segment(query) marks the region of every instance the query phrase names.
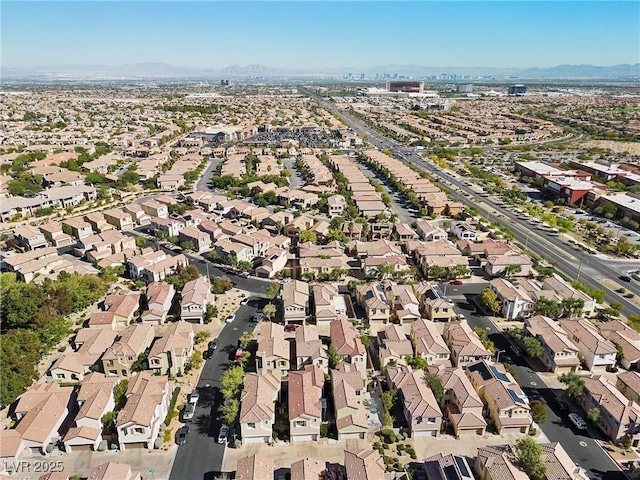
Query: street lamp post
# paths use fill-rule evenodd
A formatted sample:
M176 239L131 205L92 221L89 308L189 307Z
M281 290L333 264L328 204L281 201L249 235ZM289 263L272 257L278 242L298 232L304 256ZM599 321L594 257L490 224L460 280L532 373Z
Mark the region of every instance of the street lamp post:
M584 258L585 255L584 252L580 258L580 260L576 277L576 282L579 281L580 274L581 272L581 268Z
M498 350L496 353L496 361L498 364L499 360L500 353L503 353L507 350Z

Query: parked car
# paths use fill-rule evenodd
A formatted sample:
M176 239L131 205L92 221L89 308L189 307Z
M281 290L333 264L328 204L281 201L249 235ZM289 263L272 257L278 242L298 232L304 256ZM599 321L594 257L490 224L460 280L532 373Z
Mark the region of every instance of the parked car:
M179 445L183 445L186 443L188 434L189 432L189 427L185 425L185 426L181 427L178 434L177 443Z
M558 407L561 411L568 411L570 410L570 406L568 402L565 398L561 397L554 397L554 400Z
M236 315L234 314L230 314L232 315L227 316L225 321L226 323L230 323L234 321L236 317Z
M577 414L575 413L570 413L568 416L570 420L578 430L586 430L587 428L587 424L585 420Z
M240 271L239 276L243 278L248 278L250 274L248 273L250 272L241 272Z
M218 444L226 444L228 440L229 428L227 425L222 425L220 429L219 435L217 440Z
M196 405L199 399L199 394L195 389L189 396L189 403L195 405Z
M183 420L190 420L194 417L195 411L195 404L193 403L187 403L184 408L183 413Z
M249 300L249 298L244 298L240 303L240 305L244 305L243 306L248 304Z
M210 341L208 345L208 349L210 356L218 347L218 339L213 339L215 340Z

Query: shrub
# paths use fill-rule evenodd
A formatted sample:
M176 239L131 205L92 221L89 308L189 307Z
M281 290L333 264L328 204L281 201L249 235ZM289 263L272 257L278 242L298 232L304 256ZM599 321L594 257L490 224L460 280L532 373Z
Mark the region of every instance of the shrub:
M177 400L180 393L180 387L176 387L173 392L170 404L167 415L164 422L165 425L168 426L170 425L172 419L178 415L175 407L176 407Z
M168 428L164 431L163 438L164 442L170 442L171 440L172 434L172 430L169 428Z
M385 443L394 443L398 440L393 430L389 429L383 429L379 432L383 438Z
M405 450L407 454L409 454L412 459L417 459L417 456L414 447L410 446L407 446Z
M321 424L320 427L320 436L324 438L328 437L329 425L327 424ZM374 446L375 448L375 445Z

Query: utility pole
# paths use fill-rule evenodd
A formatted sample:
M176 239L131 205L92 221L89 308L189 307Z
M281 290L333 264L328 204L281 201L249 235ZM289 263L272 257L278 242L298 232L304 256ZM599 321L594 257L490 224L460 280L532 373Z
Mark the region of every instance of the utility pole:
M581 272L581 268L584 258L584 253L583 253L580 259L580 260L576 277L576 282L579 281L580 274Z

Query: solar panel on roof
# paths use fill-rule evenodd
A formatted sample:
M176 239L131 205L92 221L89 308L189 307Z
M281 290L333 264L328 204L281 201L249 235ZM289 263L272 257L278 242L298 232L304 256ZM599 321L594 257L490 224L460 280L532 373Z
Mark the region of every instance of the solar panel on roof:
M507 391L513 400L518 403L527 403L524 399L517 394L514 390L508 388Z
M448 466L444 467L443 471L447 480L459 480L459 477L455 468L452 464Z
M470 474L467 468L466 463L463 458L462 458L458 456L454 456L454 459L457 465L459 470L461 473L463 477L470 477Z
M492 372L494 377L501 381L506 382L510 381L509 380L505 373L504 373L500 371L494 366L489 366Z

